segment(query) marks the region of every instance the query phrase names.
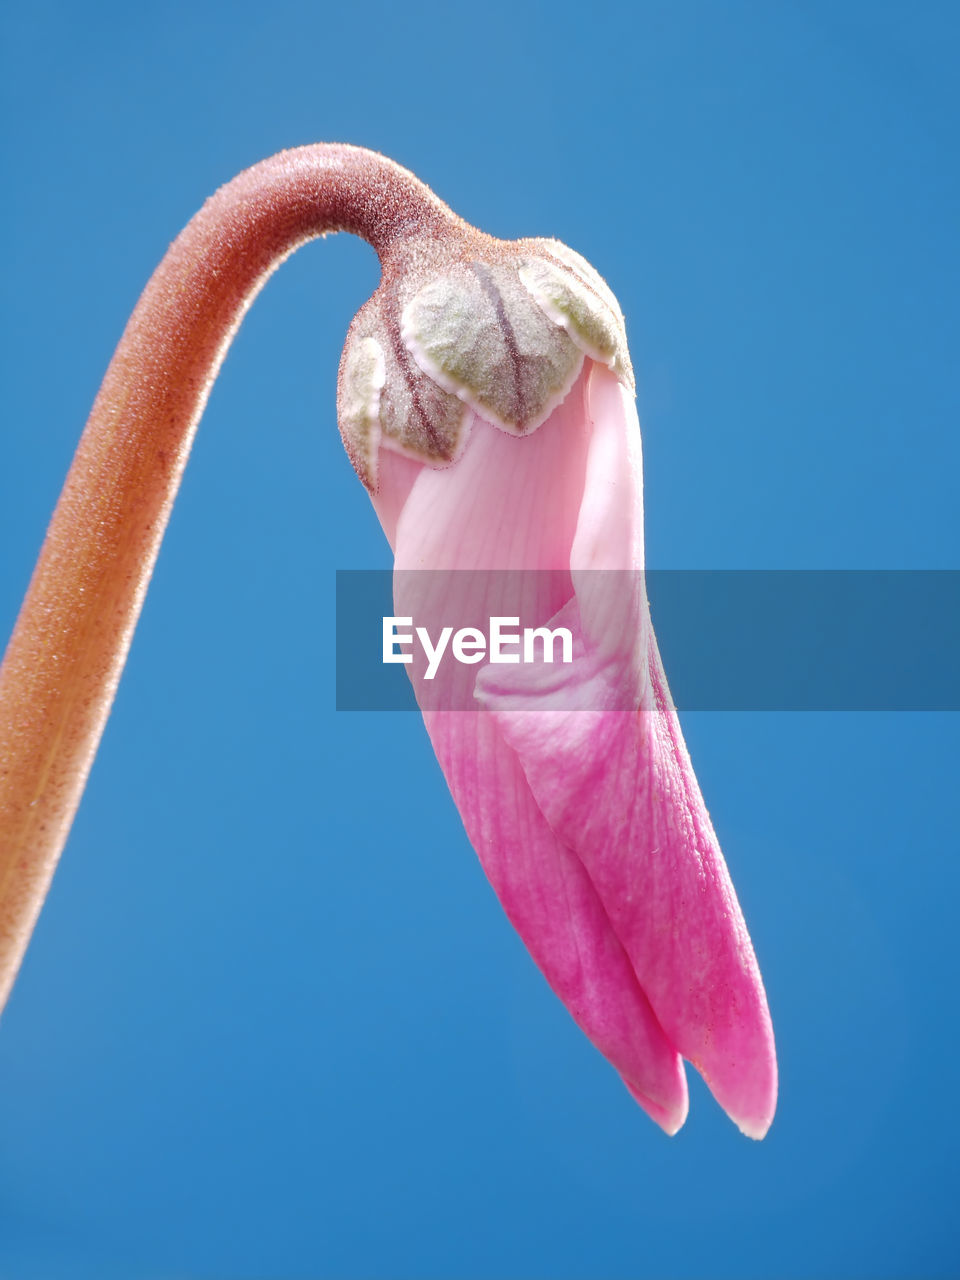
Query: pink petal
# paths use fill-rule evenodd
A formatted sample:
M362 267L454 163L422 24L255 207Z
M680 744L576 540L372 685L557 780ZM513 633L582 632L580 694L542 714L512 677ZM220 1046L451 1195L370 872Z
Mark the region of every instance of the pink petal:
M516 754L537 804L558 839L579 857L660 1023L673 1045L699 1069L718 1101L747 1135L761 1137L772 1120L776 1096L776 1067L772 1031L765 995L750 940L685 748L652 637L649 658L651 687L640 710L575 710L577 703L617 708L622 695L586 661L580 662L589 697L558 685L533 695L522 687L533 667L485 669L477 682L482 704L494 712L497 726ZM575 629L576 618L568 608L560 617ZM575 634L575 655L584 641Z
M452 706L467 706L477 670L449 664L439 684L427 689L421 668L410 668L429 734L469 836L508 915L549 982L586 1034L619 1070L632 1094L657 1123L673 1134L683 1122L687 1108L686 1082L679 1057L662 1032L582 864L550 829L533 798L516 757L484 711L430 711L429 700L442 687ZM543 623L570 597L569 550L576 528L589 438L584 403L586 377L582 377L548 422L534 434L517 440L477 418L462 458L450 469L422 471L412 486L397 527L395 593L397 613L423 619L432 630L442 619L466 626L472 616L486 618L485 578L473 573L409 574L409 570L551 569L555 572L517 575L517 598L509 607L527 624ZM487 579L497 591L497 609L504 610L503 574Z
M575 636L574 666L446 667L443 678L428 688L421 665L409 669L439 761L487 875L534 958L582 1028L622 1073L633 1095L669 1133L680 1127L687 1098L677 1049L700 1069L719 1102L748 1135L761 1137L773 1117L777 1070L769 1014L752 947L673 712L650 626L644 590L639 438L633 404L609 373L587 362L584 374L550 420L530 437L516 439L475 418L463 457L447 470L394 471L399 499L383 501L384 512L396 520L396 609L428 624L485 622L493 583L497 612L504 612L503 575L408 574L407 569L542 570L520 576L508 610L526 625L568 625ZM438 711L431 708L468 706L474 693L486 711Z
M648 623L644 579L641 437L634 398L604 366L592 365L586 385L585 410L590 429L584 487L570 553L570 568L587 646L601 658L616 659L622 671L633 670L638 678L638 695L645 680L643 657Z
M682 1126L687 1113L687 1087L680 1058L662 1031L581 862L552 832L534 799L515 754L504 742L490 716L483 712L438 712L425 716L432 742L471 841L500 902L544 976L587 1036L618 1070L634 1097L653 1119L672 1135Z
M561 405L539 429L527 436L517 438L473 415L463 455L446 469L423 469L417 477L398 523L396 570L504 570L569 569L571 545L576 529L582 494L589 433L583 401L591 362L585 362L585 369Z
M383 445L378 456L378 492L372 496L373 504L391 549L395 549L398 523L405 504L415 481L424 469L424 463Z
M638 464L636 413L606 370L594 370L586 398L593 424L584 495L571 558L576 596L549 625L568 625L574 633L573 666L486 667L478 677L477 694L518 756L535 799L557 837L580 858L660 1022L673 1044L699 1069L719 1102L746 1134L762 1137L772 1120L776 1097L776 1064L771 1023L758 967L730 879L690 764L651 630L640 577L595 571L642 566L639 486L629 488Z

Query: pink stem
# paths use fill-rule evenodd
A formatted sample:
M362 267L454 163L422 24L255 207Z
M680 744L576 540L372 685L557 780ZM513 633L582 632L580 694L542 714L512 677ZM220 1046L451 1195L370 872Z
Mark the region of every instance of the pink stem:
M72 464L0 672L0 1007L10 990L76 810L109 711L196 428L212 384L242 316L270 274L289 253L313 237L339 229L359 234L373 244L386 271L412 237L436 237L463 225L414 175L381 156L353 146L317 145L284 152L249 169L215 193L174 242L142 294L109 367Z

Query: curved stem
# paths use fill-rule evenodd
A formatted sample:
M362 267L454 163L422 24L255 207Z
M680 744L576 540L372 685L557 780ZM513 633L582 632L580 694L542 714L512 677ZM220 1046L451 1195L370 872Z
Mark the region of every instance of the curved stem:
M413 175L380 155L355 147L318 145L282 153L242 173L212 197L173 244L140 298L105 376L62 492L0 673L0 1006L10 989L72 821L109 711L199 418L230 341L254 297L283 258L309 239L336 230L354 231L372 243L387 271L393 255L413 238L455 233L463 224Z

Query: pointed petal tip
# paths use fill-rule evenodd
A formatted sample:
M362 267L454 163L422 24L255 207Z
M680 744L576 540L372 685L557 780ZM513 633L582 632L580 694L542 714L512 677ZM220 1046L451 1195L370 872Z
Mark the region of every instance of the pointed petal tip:
M632 1097L655 1123L670 1137L676 1136L688 1118L689 1100L684 1081L682 1096L672 1105L665 1106L655 1101L624 1077L623 1082ZM755 1141L763 1140L771 1128L776 1108L775 1097L768 1110L754 1115L738 1115L727 1108L727 1114L743 1135Z
M757 1119L738 1120L732 1116L740 1132L752 1140L759 1141L765 1138L771 1126L774 1117L772 1113L768 1116Z
M720 1078L709 1073L700 1062L692 1062L716 1100L744 1136L758 1141L767 1136L777 1110L778 1075L776 1051L773 1046L773 1036L768 1014L764 1027L760 1028L760 1035L765 1041L759 1052L755 1042L753 1061L742 1062L740 1070L722 1074Z
M752 1096L747 1097L731 1098L725 1090L717 1090L711 1080L704 1076L705 1081L728 1116L745 1136L756 1141L762 1140L770 1129L774 1119L777 1105L777 1076L776 1061L771 1051L771 1056L763 1065L766 1069L760 1079L754 1078Z
M689 1106L685 1083L681 1097L674 1106L665 1107L650 1098L628 1080L624 1079L624 1083L629 1093L652 1120L670 1137L675 1136L683 1126L687 1118Z
M778 1101L778 1071L771 1027L763 1000L764 1025L752 1028L753 1036L747 1040L746 1051L741 1054L739 1063L720 1063L724 1070L716 1071L717 1063L709 1064L690 1058L691 1064L700 1074L714 1098L729 1118L745 1136L757 1141L765 1137L773 1122ZM748 1025L745 1029L749 1037L751 1029Z

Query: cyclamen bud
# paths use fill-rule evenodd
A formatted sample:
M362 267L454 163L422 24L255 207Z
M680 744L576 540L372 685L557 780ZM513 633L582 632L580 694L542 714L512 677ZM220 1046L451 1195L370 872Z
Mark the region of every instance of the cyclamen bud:
M320 145L282 154L242 174L211 198L171 247L139 301L104 380L50 529L0 675L0 1000L13 979L72 819L107 716L197 423L230 340L269 273L305 240L338 229L363 235L381 256L382 283L351 324L339 375L339 417L344 443L395 551L395 619L418 619L428 657L406 663L433 746L470 838L498 897L548 982L642 1107L670 1134L687 1114L686 1057L744 1133L762 1138L775 1113L777 1074L771 1021L752 945L686 750L654 639L644 585L640 439L622 313L607 285L581 257L553 239L498 241L464 224L406 169L360 148ZM503 659L498 638L477 662L490 575L513 575L494 613L527 637L564 636L568 661ZM463 661L441 663L451 636Z

